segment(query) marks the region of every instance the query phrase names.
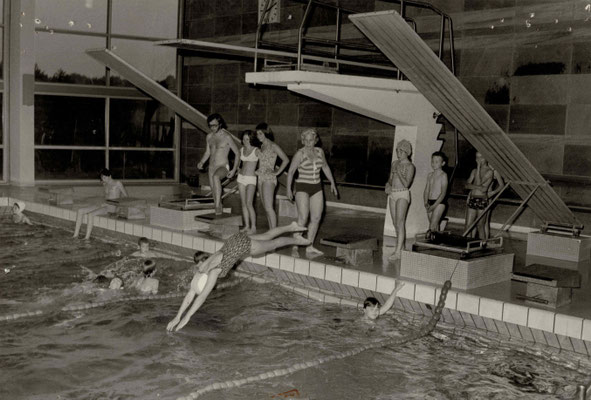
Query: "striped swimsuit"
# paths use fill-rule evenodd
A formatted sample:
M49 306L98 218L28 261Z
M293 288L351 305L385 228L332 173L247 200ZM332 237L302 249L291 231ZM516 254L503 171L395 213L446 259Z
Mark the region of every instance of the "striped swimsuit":
M307 193L310 197L321 191L322 193L322 186L320 176L320 171L324 165L324 161L322 157L322 149L315 147L314 150L316 157L313 161L309 159L305 152L302 152L303 157L298 169L298 177L296 180L296 192L302 192Z

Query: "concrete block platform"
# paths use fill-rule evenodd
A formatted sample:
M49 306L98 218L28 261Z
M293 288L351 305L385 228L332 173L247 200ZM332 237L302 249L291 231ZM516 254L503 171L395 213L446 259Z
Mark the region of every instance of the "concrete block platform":
M182 231L195 230L201 230L208 229L208 224L204 222L195 220L195 217L212 213L212 209L184 210L179 210L154 206L150 206L150 224L158 226ZM224 208L223 212L231 212L231 208Z
M574 237L570 235L550 232L543 233L539 232L528 232L527 249L527 254L532 255L557 259L576 262L591 259L591 237L585 236Z
M403 250L401 260L401 277L415 279L439 285L452 276L452 287L459 289L470 289L510 280L513 266L514 254L501 253L465 260L447 257L436 251L415 252Z

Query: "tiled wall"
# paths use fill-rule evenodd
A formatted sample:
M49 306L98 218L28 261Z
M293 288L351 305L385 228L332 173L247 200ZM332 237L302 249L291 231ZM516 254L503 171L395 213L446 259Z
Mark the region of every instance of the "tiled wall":
M550 346L556 349L576 352L591 357L591 320L556 313L551 311L504 302L450 290L442 316L447 323L478 328L509 337L513 337ZM238 269L284 282L297 293L315 300L359 307L362 300L371 295L383 302L393 289L397 280L393 278L279 254L271 253L264 256L247 258ZM163 245L173 246L182 253L198 250L213 253L221 248L222 242L204 237L153 227L143 221L129 222L103 217L96 217L95 226L110 231L134 237L144 236ZM405 286L399 291L394 307L402 310L430 316L441 292L439 287L421 283L405 282ZM76 216L75 211L36 202L25 201L27 211L74 223ZM0 196L0 207L12 204L15 200Z
M591 181L591 113L591 70L589 37L591 33L591 13L584 8L588 3L577 0L537 1L512 0L492 1L433 0L429 1L453 17L455 30L456 62L458 77L538 169L552 177L583 177L582 183L561 183L554 186L567 202L588 205L586 184ZM391 152L393 130L387 125L278 89L248 87L243 80L244 73L253 69L252 63L191 56L185 60L183 97L204 113L221 112L235 131L251 127L265 119L275 130L278 142L290 156L298 148L297 133L306 126L319 127L323 146L339 181L347 180L382 185L386 179ZM256 24L256 0L213 2L206 0L187 0L184 38L216 40L252 46ZM202 133L187 129L183 135L183 174L195 174L197 160L202 154L204 145ZM284 37L292 37L302 12L302 4L281 0L281 23L268 27L271 34L281 31ZM435 47L439 22L423 12L415 13L418 29L429 43ZM376 0L342 0L342 6L361 11L369 11L395 8L393 3ZM341 200L357 204L369 201L375 206L383 206L385 196L359 196L356 190L347 190ZM465 167L457 174L460 179L466 177L473 163L470 145L461 143L459 156ZM330 25L333 18L326 12L313 16L313 26ZM444 150L451 155L454 151L451 135L445 134ZM456 192L462 192L460 184L453 187Z

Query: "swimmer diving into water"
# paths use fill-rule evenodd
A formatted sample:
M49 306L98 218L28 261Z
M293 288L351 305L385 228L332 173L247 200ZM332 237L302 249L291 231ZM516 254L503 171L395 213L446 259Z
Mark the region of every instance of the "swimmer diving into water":
M237 233L229 238L221 249L211 255L201 266L199 271L195 273L190 288L183 301L175 317L167 326L167 331L178 331L186 325L194 313L202 306L214 287L218 279L225 277L237 262L248 256L258 256L285 246L298 245L298 246L309 245L310 241L300 236L292 237L277 237L281 234L306 231L305 227L298 226L297 222L293 222L289 225L275 228L261 234L248 234L244 232ZM183 315L188 308L188 311Z

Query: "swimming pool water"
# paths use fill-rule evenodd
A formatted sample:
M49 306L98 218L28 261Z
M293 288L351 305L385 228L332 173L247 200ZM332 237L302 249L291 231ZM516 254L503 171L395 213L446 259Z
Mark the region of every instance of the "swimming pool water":
M116 245L98 240L87 242L70 240L71 231L35 226L35 234L0 241L0 315L41 309L43 316L0 322L0 399L172 399L186 395L211 383L242 378L307 361L407 333L425 321L420 317L400 312L385 316L373 324L363 321L358 310L314 302L284 291L279 286L246 281L232 288L214 291L204 306L181 332L172 334L165 331L166 325L176 312L182 298L120 302L84 311L60 312L60 308L68 304L106 300L125 295L125 291L101 290L88 281L89 271L98 272L118 257L100 258L96 257L117 248L126 254L135 250L134 246ZM565 399L574 397L577 384L587 381L585 371L566 353L556 355L542 349L527 350L523 343L490 339L476 331L439 327L436 334L398 347L385 347L281 377L204 395L202 399L269 399L280 393L297 390L301 398L320 400L350 399ZM192 264L158 260L162 293L186 287ZM67 255L78 256L87 252L88 260L60 264L52 262ZM10 233L26 233L27 227L1 227L0 236Z

